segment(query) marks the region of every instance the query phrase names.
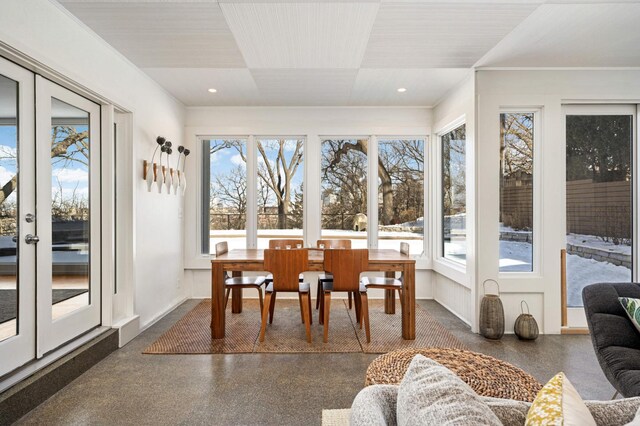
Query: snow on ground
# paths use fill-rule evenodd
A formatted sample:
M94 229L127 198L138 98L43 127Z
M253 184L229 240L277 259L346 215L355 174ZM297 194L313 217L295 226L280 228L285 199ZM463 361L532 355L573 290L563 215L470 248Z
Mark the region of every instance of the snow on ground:
M587 285L604 282L631 282L631 270L623 266L617 266L608 262L600 262L596 260L583 258L577 255L567 254L567 293L568 307L583 306L582 299L582 289ZM532 244L523 242L500 241L500 272L514 272L531 271ZM593 241L598 237L589 236L583 241Z
M617 266L608 262L599 262L593 259L587 259L574 255L567 254L567 294L568 306L572 307L577 306L583 306L582 299L582 290L585 286L596 283L611 282L631 282L631 270L623 266Z
M622 244L616 245L611 242L605 242L600 237L591 235L575 234L571 233L567 235L567 243L574 245L586 246L588 247L622 254L631 255L631 246Z

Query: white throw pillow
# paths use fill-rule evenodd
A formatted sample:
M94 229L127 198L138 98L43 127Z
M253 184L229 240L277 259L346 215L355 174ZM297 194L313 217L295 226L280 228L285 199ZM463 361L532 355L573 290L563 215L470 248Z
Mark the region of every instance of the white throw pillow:
M416 355L412 361L398 389L397 406L397 426L420 425L473 425L502 426L500 420L472 389L451 371L438 363L421 355Z

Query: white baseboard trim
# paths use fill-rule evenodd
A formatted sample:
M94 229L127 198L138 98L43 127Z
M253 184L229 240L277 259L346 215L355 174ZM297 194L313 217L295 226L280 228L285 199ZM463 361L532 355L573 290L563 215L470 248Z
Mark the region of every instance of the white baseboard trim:
M121 348L135 338L140 332L140 319L139 315L134 315L129 318L124 319L114 324L113 323L113 328L118 329L119 335L119 348Z
M435 301L457 317L466 324L470 326L471 328L471 322L459 314L449 306L436 298L434 298Z
M139 329L138 334L140 334L152 326L161 319L169 313L174 310L180 305L190 298L185 296L179 299L161 312L155 316L150 320L144 324L141 325Z

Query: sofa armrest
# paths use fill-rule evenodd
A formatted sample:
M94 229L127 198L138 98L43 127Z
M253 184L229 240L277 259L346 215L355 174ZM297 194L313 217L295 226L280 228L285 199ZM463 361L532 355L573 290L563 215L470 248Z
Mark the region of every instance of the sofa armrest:
M640 397L632 397L634 398L629 398L607 401L585 401L585 403L595 420L598 426L613 425L624 425L631 422L634 418L640 407Z
M353 426L382 426L387 425L392 426L396 426L396 406L398 386L394 385L372 385L362 389L355 398L351 408L350 424Z

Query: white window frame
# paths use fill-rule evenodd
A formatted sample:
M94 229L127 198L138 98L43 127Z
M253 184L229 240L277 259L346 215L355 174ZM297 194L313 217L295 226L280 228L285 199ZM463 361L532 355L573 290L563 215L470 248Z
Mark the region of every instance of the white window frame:
M543 238L543 194L542 190L543 186L543 175L542 160L543 162L542 141L543 129L542 108L528 106L530 107L501 107L498 112L497 119L499 123L500 114L507 113L534 114L533 125L533 201L532 199L533 207L532 252L532 260L533 266L531 271L513 272L500 272L498 264L498 275L499 279L537 278L541 276L543 258L541 249L544 243ZM498 240L498 262L500 261L499 246ZM499 146L503 143L499 140Z
M247 249L256 249L258 237L257 210L258 157L257 144L258 140L273 139L303 139L303 181L305 183L307 163L306 155L308 144L308 139L306 135L196 135L198 147L196 151L197 175L197 207L196 211L198 216L196 221L197 225L196 252L199 258L209 259L215 257L215 253L206 253L202 252L204 218L202 212L202 203L204 187L203 152L203 141L234 139L241 139L246 140L246 150L247 162L246 166L247 196L246 227L246 236L245 245ZM307 233L306 208L306 201L303 201L303 238L306 242ZM212 248L208 247L210 252Z
M418 259L427 259L430 253L427 235L431 235L428 228L430 223L428 205L429 199L429 189L431 181L429 177L430 162L429 147L430 138L426 135L419 135L377 134L368 136L358 135L352 136L319 135L318 139L320 146L320 160L321 162L322 143L327 140L331 140L342 139L347 140L368 139L367 162L367 223L367 245L369 249L377 249L379 240L378 231L379 220L378 215L378 183L377 172L379 151L378 150L378 140L410 140L415 139L423 141L424 174L423 180L424 202L423 210L424 216L423 245L423 249L421 253L411 255ZM319 232L322 239L322 219L320 214L317 220ZM320 167L320 172L319 181L321 186L322 180L322 172ZM371 194L377 194L372 197Z
M433 167L435 175L434 182L434 195L433 199L434 207L433 221L434 237L432 242L433 262L433 268L434 270L459 283L463 283L467 282L467 272L468 260L464 263L455 261L448 258L444 257L443 242L443 219L442 198L443 194L442 165L442 137L448 133L462 126L467 124L466 115L462 115L445 126L436 132L436 140L433 149L434 152ZM469 238L464 239L467 246L467 253L469 253ZM470 205L468 195L466 201L466 209ZM467 175L465 174L466 184L468 182ZM467 161L466 154L465 149L465 161ZM466 226L467 230L469 225L467 222Z

